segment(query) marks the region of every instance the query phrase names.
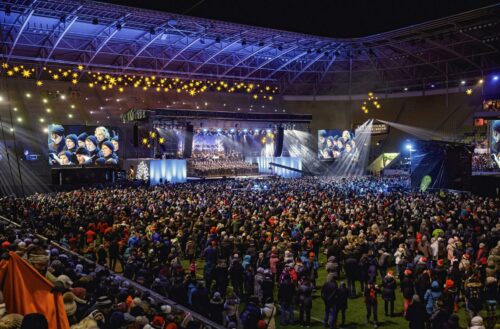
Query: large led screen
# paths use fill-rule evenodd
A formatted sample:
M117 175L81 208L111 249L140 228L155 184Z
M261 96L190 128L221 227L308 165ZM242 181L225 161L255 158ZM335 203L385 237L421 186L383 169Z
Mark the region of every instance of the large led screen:
M48 143L49 165L65 166L92 165L100 166L109 165L118 165L120 149L119 138L117 130L113 128L104 126L63 125L57 124L50 124L48 127Z
M342 158L355 155L356 154L357 146L354 139L354 134L347 130L342 130L335 129L331 130L318 130L318 158L326 160Z

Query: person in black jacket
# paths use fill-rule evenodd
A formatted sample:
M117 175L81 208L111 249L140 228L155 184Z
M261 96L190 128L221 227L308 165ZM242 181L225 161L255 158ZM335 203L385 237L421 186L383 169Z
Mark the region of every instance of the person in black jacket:
M377 293L381 290L373 281L369 281L367 286L365 288L364 295L367 314L366 317L366 322L369 323L371 316L373 312L373 318L374 328L378 328L378 319L377 308L378 310L377 304L378 306Z
M210 309L209 311L210 315L210 319L215 322L222 325L223 323L224 300L222 299L221 294L218 291L214 292L213 297L210 301Z
M258 323L262 318L261 310L258 305L258 298L255 296L250 296L245 308L241 313L240 316L244 329L258 329Z
M419 295L415 294L412 299L412 303L409 306L405 315L406 320L409 321L409 329L425 329L425 325L427 317L427 313L424 305L421 301Z
M348 252L345 257L344 267L347 280L347 284L349 291L351 299L352 298L356 297L356 294L355 281L358 277L358 262L353 253L350 252L350 248L346 247L347 252Z
M348 306L348 300L349 292L344 281L343 281L338 289L338 293L337 298L338 308L337 312L342 314L341 315L341 325L344 326L345 324L345 318L346 310Z
M383 279L382 286L383 287L382 294L382 299L384 300L384 304L385 316L389 316L389 307L390 309L390 316L393 317L394 315L394 302L396 298L395 292L397 285L397 283L393 275L393 271L388 271L386 275Z
M407 311L408 308L411 302L412 298L415 293L415 288L414 283L412 277L413 272L409 269L404 270L404 276L402 280L401 281L400 287L403 295L404 303L404 315L406 315Z
M286 275L280 283L278 290L278 299L281 306L281 325L292 324L294 323L294 316L293 301L295 293L295 287L290 276ZM287 320L287 311L289 313L289 317Z
M330 329L334 328L336 323L337 307L338 286L336 282L332 275L331 280L324 284L321 292L321 296L324 302L325 306L324 325L329 324Z
M229 274L234 291L235 294L240 297L242 296L243 290L244 273L244 269L240 262L239 257L234 257L231 265L229 269Z
M310 323L312 303L312 292L314 287L310 280L306 274L303 278L300 284L299 283L297 294L298 294L299 314L299 320L302 325L309 327ZM304 312L305 314L305 322L304 319Z

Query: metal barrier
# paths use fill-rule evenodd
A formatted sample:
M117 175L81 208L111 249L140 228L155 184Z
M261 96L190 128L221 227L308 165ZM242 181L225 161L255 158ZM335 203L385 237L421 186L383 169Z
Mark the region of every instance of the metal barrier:
M112 271L108 268L98 264L87 258L62 246L58 243L51 240L50 243L65 253L74 256L87 263L96 265L96 269L106 269L113 275L121 277L122 281L127 281L132 286L140 291L147 292L154 301L158 303L159 302L163 304L170 305L173 309L177 309L190 314L192 318L200 322L200 328L226 329L224 326L220 325L180 304L161 295L152 290L140 285L134 281L124 277L123 276ZM0 220L9 223L22 229L24 227L20 224L1 215L0 216ZM44 236L37 234L33 234L38 238L48 242L49 239Z

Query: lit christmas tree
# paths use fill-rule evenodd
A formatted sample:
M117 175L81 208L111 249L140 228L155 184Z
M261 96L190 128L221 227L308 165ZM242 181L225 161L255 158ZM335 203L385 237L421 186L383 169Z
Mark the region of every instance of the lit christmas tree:
M141 161L138 166L136 175L136 179L140 179L146 181L149 179L149 170L147 164L143 161Z

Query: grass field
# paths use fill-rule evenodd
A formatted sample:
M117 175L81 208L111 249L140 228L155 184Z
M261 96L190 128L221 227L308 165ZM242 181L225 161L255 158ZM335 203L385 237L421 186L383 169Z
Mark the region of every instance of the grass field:
M346 323L344 328L373 328L373 323L366 324L366 311L363 297L361 296L359 284L358 282L356 288L358 294L358 298L349 299L346 314ZM385 317L384 312L384 303L379 295L378 306L378 315L379 327L390 329L408 328L408 323L402 315L403 311L403 298L399 288L399 283L396 291L395 312L398 316L392 317ZM326 279L326 272L324 268L326 262L326 258L322 253L319 260L320 268L318 274L317 284L318 290L313 293L313 307L311 313L311 328L323 328L324 304L320 295L320 290ZM468 328L468 317L464 309L463 302L461 302L458 314L460 321L460 328ZM279 321L280 317L279 307L275 318L277 328L298 329L302 327L299 325L293 325L281 326ZM203 261L197 262L197 276L201 279L203 268ZM497 318L500 319L500 313L497 306ZM381 278L377 277L378 284L381 284ZM294 320L298 321L298 310ZM484 319L486 312L480 312ZM185 269L188 265L187 262L183 262ZM500 324L498 322L495 328L500 328ZM340 278L341 282L344 278L343 273ZM341 323L339 318L337 324ZM274 292L277 294L277 287Z

